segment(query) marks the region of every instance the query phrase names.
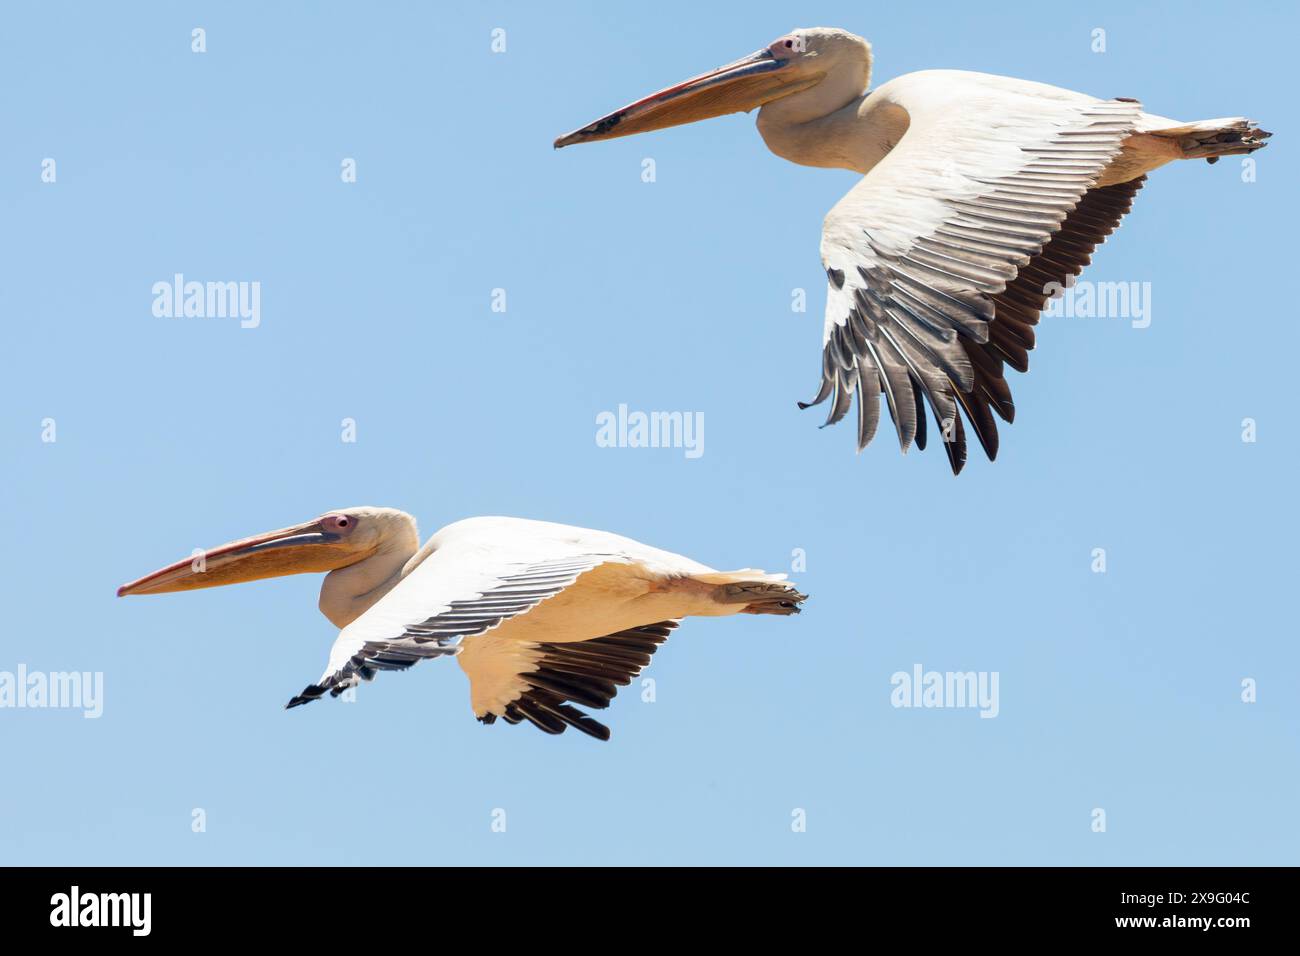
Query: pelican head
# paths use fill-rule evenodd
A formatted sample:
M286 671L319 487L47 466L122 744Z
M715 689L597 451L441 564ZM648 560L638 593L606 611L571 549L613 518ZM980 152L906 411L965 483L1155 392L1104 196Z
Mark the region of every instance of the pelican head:
M310 521L231 542L182 559L118 588L118 596L184 591L301 573L329 572L353 566L398 543L403 549L414 550L410 543L417 538L414 519L399 510L366 506L332 511Z
M820 27L795 29L751 55L638 100L554 141L555 148L641 133L780 103L791 119L800 113L809 119L828 114L861 96L869 84L871 59L868 41L844 30Z

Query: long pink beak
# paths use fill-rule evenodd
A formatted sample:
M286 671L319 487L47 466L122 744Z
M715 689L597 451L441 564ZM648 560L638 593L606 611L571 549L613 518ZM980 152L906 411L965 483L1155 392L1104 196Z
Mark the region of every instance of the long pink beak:
M297 573L328 571L340 565L339 536L324 530L318 520L238 540L177 561L118 588L117 596L164 593L211 587Z
M657 92L604 116L582 128L559 137L554 143L556 149L569 145L608 139L675 126L736 112L747 112L786 90L791 61L776 59L769 50L763 49L749 56Z

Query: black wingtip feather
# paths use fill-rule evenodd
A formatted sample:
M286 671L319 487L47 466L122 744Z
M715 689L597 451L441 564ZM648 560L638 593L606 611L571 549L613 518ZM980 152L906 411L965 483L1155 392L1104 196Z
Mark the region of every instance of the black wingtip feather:
M626 686L651 661L651 656L679 624L671 620L644 625L585 641L569 643L540 643L536 645L541 654L534 670L517 675L529 688L504 707L500 715L507 723L514 724L527 720L548 734L560 734L570 726L598 740L610 740L610 729L569 702L600 709L608 706L620 686ZM490 714L478 719L491 724L496 717Z
M307 686L300 694L293 697L285 706L286 710L316 701L323 695L325 688L320 685L313 684Z
M919 450L924 451L927 444L927 421L922 391L918 388L913 391L916 408L916 431L914 439L914 443Z

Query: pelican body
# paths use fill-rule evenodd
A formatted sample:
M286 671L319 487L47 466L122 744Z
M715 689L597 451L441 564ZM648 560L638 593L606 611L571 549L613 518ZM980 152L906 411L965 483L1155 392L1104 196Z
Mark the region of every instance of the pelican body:
M288 701L289 708L342 692L382 670L403 670L424 659L454 655L470 680L471 707L479 721L530 722L552 735L573 727L599 739L609 739L609 729L573 705L602 708L650 662L651 655L685 616L797 613L804 596L780 576L749 569L723 573L687 558L610 533L504 516L471 518L445 526L420 547L415 519L392 508L359 507L339 510L301 524L241 539L174 563L118 588L118 596L184 591L298 573L325 573L318 608L340 630L321 678Z
M1149 172L1174 160L1248 154L1262 147L1268 134L1242 116L1185 123L1146 113L1136 99L1101 99L1044 84L972 72L935 70L906 74L871 90L871 48L863 38L837 28L797 29L747 57L643 98L555 141L556 148L641 133L756 108L758 131L771 151L800 165L854 170L864 178L826 215L820 253L828 281L820 389L809 405L831 400L827 425L843 419L857 394L859 452L876 434L882 393L903 449L926 446L926 405L937 422L954 475L966 462L965 417L991 461L998 451L996 416L1011 423L1015 410L1003 366L1026 372L1040 311L1089 263L1092 251L1117 227Z

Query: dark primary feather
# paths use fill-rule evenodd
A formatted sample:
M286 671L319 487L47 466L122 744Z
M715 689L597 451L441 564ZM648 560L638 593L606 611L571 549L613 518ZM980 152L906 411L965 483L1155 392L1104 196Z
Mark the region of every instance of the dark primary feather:
M454 655L459 649L452 643L439 643L403 644L395 642L367 642L359 653L353 656L344 667L318 684L309 685L285 705L288 709L318 700L328 691L332 697L337 697L358 680L372 681L377 671L405 670L419 661L436 657Z
M519 675L530 688L505 706L502 718L513 725L526 720L546 733L559 734L570 726L598 739L609 740L610 733L607 727L571 705L576 704L597 709L607 708L621 686L627 686L649 663L654 652L678 625L678 621L666 621L622 631L582 642L537 644L541 657L534 670ZM495 715L489 713L477 719L486 724L495 723Z

